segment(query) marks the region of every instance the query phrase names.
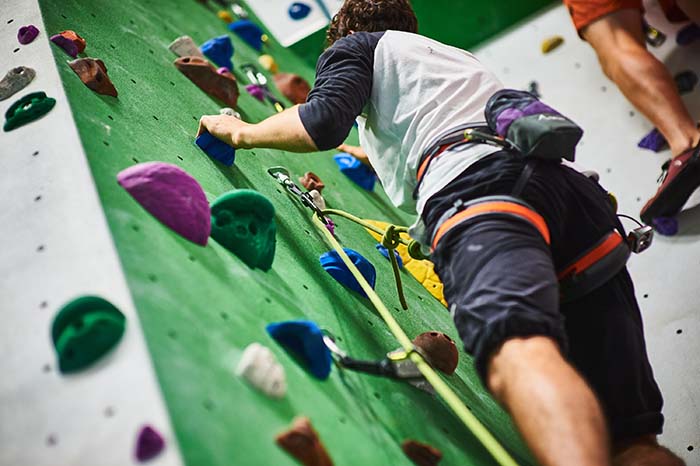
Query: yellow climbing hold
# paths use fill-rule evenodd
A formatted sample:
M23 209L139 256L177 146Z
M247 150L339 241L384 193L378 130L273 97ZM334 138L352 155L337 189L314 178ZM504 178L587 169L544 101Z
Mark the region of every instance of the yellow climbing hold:
M267 54L262 54L258 59L259 64L266 70L271 72L272 74L276 74L279 70L278 65L272 56Z
M434 270L434 264L428 260L421 260L413 259L408 253L407 246L400 244L396 249L400 256L407 271L418 281L437 299L447 308L447 303L444 298L443 291L443 285L438 276ZM380 229L386 230L390 223L380 221L364 219L364 221ZM381 242L382 236L371 230L367 229L370 235L375 238L378 242ZM401 233L401 237L408 241L411 239L407 233Z
M541 50L543 54L549 53L564 43L564 38L560 36L553 36L544 40L541 45Z
M227 11L223 10L220 10L217 14L218 17L222 20L228 24L233 22L233 18L231 14Z

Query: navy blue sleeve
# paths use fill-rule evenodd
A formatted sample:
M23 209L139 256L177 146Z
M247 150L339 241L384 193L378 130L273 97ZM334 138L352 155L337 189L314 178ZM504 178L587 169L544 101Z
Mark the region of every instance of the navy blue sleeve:
M338 40L322 54L317 63L314 87L309 94L305 103L300 106L299 113L302 123L320 151L335 148L343 142L352 128L355 118L360 115L371 94L373 73L374 51L378 42L384 33L380 32L374 33L358 32Z

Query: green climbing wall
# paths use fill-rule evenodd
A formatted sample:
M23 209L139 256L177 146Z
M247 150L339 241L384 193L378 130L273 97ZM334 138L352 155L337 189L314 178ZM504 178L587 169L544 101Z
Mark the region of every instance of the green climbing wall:
M119 92L119 99L97 95L85 87L66 64L68 57L54 46L54 54L117 247L183 456L188 465L294 465L294 461L274 445L274 436L286 428L297 414L309 416L337 465L409 465L399 446L407 437L432 444L443 451L446 465L492 465L492 458L438 399L400 383L334 369L329 380L321 382L311 378L264 333L268 322L299 318L310 318L335 334L340 345L357 358L377 359L398 345L368 302L332 280L319 265L318 256L329 249L310 221L308 213L291 200L265 172L269 166L284 164L297 176L310 169L318 173L328 186L324 194L330 207L342 208L364 217L406 224L410 219L393 209L379 187L371 194L356 187L338 172L330 153L301 155L269 150L238 151L236 163L231 169L215 163L192 144L199 115L217 113L219 106L176 70L167 44L173 39L186 33L199 43L228 31L214 9L189 0L118 1L40 0L48 34L73 28L87 39L86 55L103 59ZM234 188L254 188L268 197L277 209L278 240L275 261L270 271L252 270L212 240L205 248L182 239L145 212L116 182L116 174L126 167L145 161L163 161L181 166L200 182L210 200ZM337 232L344 245L358 250L373 262L378 272L377 290L410 336L436 329L457 338L447 310L404 272L409 311L399 310L390 265L375 249L372 237L355 225L339 219ZM463 352L457 373L446 380L523 465L532 461L507 418L483 390L467 356ZM243 348L255 340L270 347L287 370L288 394L283 400L270 400L232 374ZM312 81L314 71L300 59L273 43L268 50L278 61L282 70L296 72ZM238 108L246 121L257 121L273 113L272 108L243 93ZM256 52L234 37L236 66L256 60ZM242 84L247 83L237 68L236 74Z

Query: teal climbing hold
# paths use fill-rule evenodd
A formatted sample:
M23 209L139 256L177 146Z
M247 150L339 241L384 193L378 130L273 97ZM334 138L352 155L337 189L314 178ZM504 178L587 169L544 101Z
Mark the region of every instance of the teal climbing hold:
M367 295L340 257L337 251L333 250L320 256L319 260L322 267L336 280L346 287L366 297ZM360 271L372 288L374 288L376 280L376 270L372 264L358 252L348 248L342 248L353 263Z
M270 269L274 258L276 243L276 226L274 218L274 208L272 204L265 196L254 190L241 189L225 193L216 199L211 205L212 221L211 237L224 247L236 255L247 265L252 268L259 268L266 271Z
M35 120L46 114L55 106L56 100L47 96L44 92L36 92L25 95L10 106L5 115L4 131L10 131Z
M76 372L87 367L99 359L117 345L124 333L126 322L125 316L111 303L102 298L94 296L84 296L71 301L63 306L54 318L51 331L52 338L58 357L58 365L61 372L66 373Z
M295 320L269 324L265 327L269 335L289 353L309 372L315 377L321 380L327 379L331 371L331 355L323 340L323 333L316 323L306 320Z

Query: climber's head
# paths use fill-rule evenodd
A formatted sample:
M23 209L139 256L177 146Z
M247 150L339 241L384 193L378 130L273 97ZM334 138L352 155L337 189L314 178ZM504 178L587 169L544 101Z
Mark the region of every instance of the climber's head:
M327 46L331 46L336 41L354 32L374 32L390 30L404 31L413 33L417 32L417 19L410 4L409 0L345 0L344 4L331 21L327 34Z

